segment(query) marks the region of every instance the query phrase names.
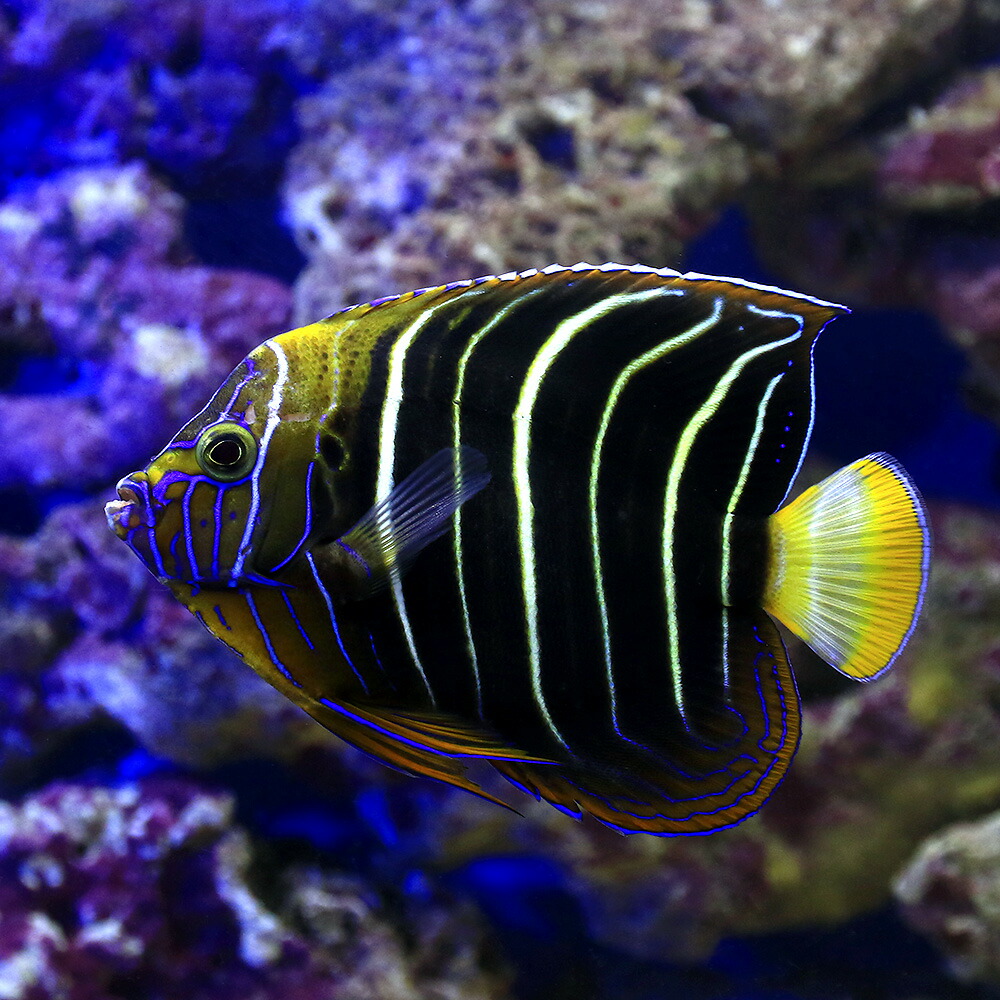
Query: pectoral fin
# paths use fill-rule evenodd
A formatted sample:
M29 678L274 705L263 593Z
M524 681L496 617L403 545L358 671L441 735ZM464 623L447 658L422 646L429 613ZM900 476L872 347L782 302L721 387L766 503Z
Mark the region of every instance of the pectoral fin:
M333 584L339 592L356 599L369 597L389 585L394 575L403 575L422 549L449 530L452 517L461 505L486 486L490 479L485 457L476 449L464 447L457 449L443 449L422 464L361 518L348 532L334 542L314 550L313 556L325 580Z

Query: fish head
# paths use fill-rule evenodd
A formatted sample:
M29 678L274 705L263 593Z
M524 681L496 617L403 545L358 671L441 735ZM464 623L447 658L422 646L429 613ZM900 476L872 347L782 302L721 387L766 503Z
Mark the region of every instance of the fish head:
M316 507L324 505L325 478L316 470L315 424L292 385L289 356L276 338L260 346L239 365L202 410L143 469L127 475L117 483L117 497L105 506L109 528L128 544L161 583L213 587L240 587L258 584L280 584L276 577L301 555L319 524Z

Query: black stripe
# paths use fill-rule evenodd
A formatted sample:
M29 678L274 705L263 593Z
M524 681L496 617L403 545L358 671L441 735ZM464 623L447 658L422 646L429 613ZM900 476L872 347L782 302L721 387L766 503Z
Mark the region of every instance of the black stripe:
M452 406L458 359L470 337L516 297L540 288L537 298L496 326L479 345L466 372L461 441L487 455L494 482L462 509L466 589L482 680L484 716L503 735L529 752L552 753L552 743L531 692L517 550L517 507L511 475L512 420L526 371L559 322L612 294L663 285L659 277L613 275L530 279L492 289L480 298L457 295L422 330L407 355L395 445L395 479L400 480L452 440ZM720 285L679 282L687 295L628 307L582 331L553 365L540 391L533 422L531 472L535 508L542 675L551 713L575 750L594 759L606 758L613 739L590 547L588 491L592 450L604 406L619 371L638 355L710 316ZM748 349L783 337L781 324L756 316L734 298L717 330L635 375L622 397L607 435L598 504L619 709L625 732L655 750L673 753L687 738L673 705L662 594L661 530L665 479L681 432L735 359ZM762 393L771 378L793 361L774 397L774 411L794 412L787 424L769 416L739 504L740 519L758 520L774 509L786 490L809 426L808 366L813 327L788 351L778 350L750 364L693 444L678 494L678 535L674 555L684 683L701 725L730 740L737 717L721 708L721 520L743 465ZM403 594L417 649L440 708L472 718L477 705L449 539L430 545L403 580ZM340 504L347 528L372 502L380 424L388 375L389 351L415 315L381 334L372 351L371 370L349 443L353 489ZM381 664L400 704L424 705L427 693L415 673L389 593L350 608L362 634L376 636Z

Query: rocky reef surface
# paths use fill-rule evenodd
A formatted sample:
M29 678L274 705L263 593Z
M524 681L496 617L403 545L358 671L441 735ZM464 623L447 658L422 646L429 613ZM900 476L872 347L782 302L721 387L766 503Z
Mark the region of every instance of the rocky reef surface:
M908 922L932 938L946 955L956 976L963 980L983 979L996 981L1000 975L998 923L1000 916L1000 890L997 883L1000 863L1000 817L995 813L974 822L947 827L926 841L912 861L897 878L894 891Z
M897 897L906 922L941 948L962 981L1000 984L993 814L1000 805L1000 523L995 512L930 497L937 554L923 622L905 656L885 679L866 688L833 684L805 650L793 651L807 704L803 744L790 776L761 815L734 831L683 841L621 836L528 802L522 818L376 765L327 736L210 639L107 530L100 510L116 478L147 460L251 347L277 331L364 298L481 273L583 259L676 263L728 205L739 204L772 279L859 306L921 308L966 357L965 403L1000 425L1000 74L1000 10L991 0L636 0L521 0L166 2L9 0L0 7L0 790L0 997L136 997L158 982L163 996L509 996L479 915L467 900L438 891L446 874L493 855L544 860L557 868L592 940L645 960L700 961L729 938L848 921ZM267 773L304 790L309 807L261 820L253 795ZM888 987L878 996L987 996L942 979L943 986ZM266 211L281 214L299 249L255 226ZM144 753L172 779L122 777ZM691 996L726 996L726 977L691 988ZM296 252L306 263L292 289L281 279ZM414 870L429 888L406 904ZM305 865L288 844L313 843ZM254 835L231 819L234 800Z
M149 781L105 787L57 783L15 805L0 804L0 997L100 1000L126 996L308 1000L412 1000L453 997L492 1000L508 997L507 979L474 912L448 901L428 897L389 902L358 877L300 865L287 867L277 880L258 856L245 832L233 823L232 798L180 781Z

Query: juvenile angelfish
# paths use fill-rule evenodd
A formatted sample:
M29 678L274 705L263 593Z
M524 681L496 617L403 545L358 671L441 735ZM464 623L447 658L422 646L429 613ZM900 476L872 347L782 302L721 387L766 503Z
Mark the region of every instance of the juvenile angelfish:
M746 281L639 267L577 265L474 279L377 300L266 341L246 358L204 407L145 469L124 478L106 512L110 526L204 626L331 732L395 767L486 795L464 772L469 760L485 760L516 786L576 817L586 812L621 832L703 833L738 823L761 807L787 770L799 740L800 705L777 619L839 671L865 682L888 669L908 639L919 614L929 565L928 525L920 495L899 463L884 453L860 458L783 507L803 459L813 422L812 352L817 335L844 307Z

